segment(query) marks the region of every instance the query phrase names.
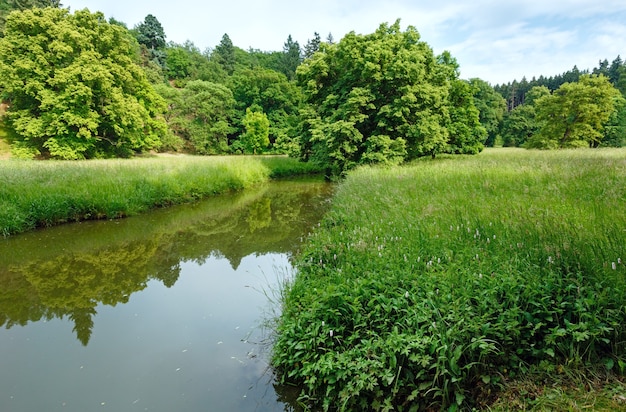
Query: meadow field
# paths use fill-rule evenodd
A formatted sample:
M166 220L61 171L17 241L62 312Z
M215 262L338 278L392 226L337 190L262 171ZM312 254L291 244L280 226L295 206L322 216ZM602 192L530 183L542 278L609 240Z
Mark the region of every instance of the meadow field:
M352 172L338 187L331 211L306 242L302 255L296 260L297 274L282 292L282 316L278 319L272 361L280 381L301 386L301 402L328 410L455 410L490 407L496 410L577 410L586 409L605 410L626 409L626 253L626 149L537 151L518 149L490 149L476 156L421 160L406 166L387 168L362 167Z
M257 156L201 157L181 155L143 158L81 161L28 161L7 159L0 162L0 235L6 236L40 227L52 226L60 223L92 219L117 218L136 214L153 208L191 201L229 191L239 190L277 178L319 172L314 166L282 156Z

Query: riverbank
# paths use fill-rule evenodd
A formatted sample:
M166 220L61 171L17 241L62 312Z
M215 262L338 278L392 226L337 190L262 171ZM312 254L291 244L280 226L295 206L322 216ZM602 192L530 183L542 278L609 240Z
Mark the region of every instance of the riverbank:
M625 408L626 388L622 382L626 371L626 212L626 149L539 151L495 149L476 156L418 161L409 166L389 168L361 168L351 173L339 187L330 212L309 240L297 263L298 276L284 292L283 313L279 320L272 361L280 381L302 386L301 402L328 410L403 410L486 407L568 409L569 395L560 403L547 404L544 395L555 397L551 382L562 382L562 388L584 387L583 398L595 384L613 382L608 386L595 387L607 410ZM592 406L602 410L601 401Z
M0 164L0 235L6 236L34 229L68 222L95 219L111 219L137 214L149 209L187 202L230 191L241 190L276 178L320 172L313 165L282 156L240 156L200 157L183 155L147 158L82 161L32 161L4 160Z

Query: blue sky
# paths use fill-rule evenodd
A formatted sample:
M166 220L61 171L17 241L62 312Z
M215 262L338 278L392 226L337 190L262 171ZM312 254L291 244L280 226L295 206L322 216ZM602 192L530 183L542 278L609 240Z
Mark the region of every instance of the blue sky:
M62 4L72 10L87 8L92 11L102 11L107 18L114 17L132 27L141 22L147 14L153 14L163 25L168 41L180 43L190 39L202 50L216 46L224 33L228 33L234 44L244 49L253 48L267 51L280 50L289 34L302 46L318 31L323 39L331 32L336 41L351 31L364 34L373 32L383 22L392 23L400 17L403 29L408 25L416 27L423 39L438 53L448 49L460 64L462 78L478 77L494 84L535 76L560 74L576 65L581 69L592 69L602 59L613 60L618 54L626 59L626 0L472 0L377 0L316 1L284 0L223 0L219 2L202 0L62 0Z

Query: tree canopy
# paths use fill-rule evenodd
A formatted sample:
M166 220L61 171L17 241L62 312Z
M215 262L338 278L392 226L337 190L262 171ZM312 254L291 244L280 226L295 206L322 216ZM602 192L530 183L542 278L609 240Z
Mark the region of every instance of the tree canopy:
M337 45L322 44L319 52L303 62L297 73L299 83L303 88L307 106L302 112L302 158L315 160L327 165L330 173L336 175L362 163L396 163L426 155L434 156L445 151L465 152L467 143L476 147L471 152L480 151L483 142L476 142L482 133L474 134L474 128L478 126L478 112L473 105L471 93L460 83L456 62L447 53L438 60L429 46L421 40L416 28L409 27L404 32L400 30L400 24L397 20L392 26L383 23L375 33L367 35L347 34ZM454 148L449 145L452 131Z
M39 8L10 14L6 23L4 36L0 41L0 85L9 101L8 124L16 134L14 146L26 153L66 159L89 158L104 156L127 156L137 151L147 150L160 146L160 136L165 130L165 123L157 118L164 108L162 99L156 94L147 80L144 72L135 61L137 45L124 27L108 24L101 13L91 13L85 9L71 14L67 9Z
M598 146L603 136L603 128L615 110L617 104L622 98L618 90L611 85L608 78L602 75L583 75L578 82L564 84L551 94L545 94L536 101L537 118L541 124L541 130L528 141L528 147L547 148L556 148L590 146Z

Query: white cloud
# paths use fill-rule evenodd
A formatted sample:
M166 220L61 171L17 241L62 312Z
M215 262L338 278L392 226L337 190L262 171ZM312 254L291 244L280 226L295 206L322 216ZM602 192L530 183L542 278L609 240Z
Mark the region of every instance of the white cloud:
M219 3L196 0L182 0L175 2L160 0L63 0L63 4L74 9L89 7L91 11L102 10L108 18L112 16L132 27L149 14L155 15L164 26L168 40L181 43L189 39L202 49L216 46L224 33L228 33L235 45L245 49L251 47L263 50L280 50L289 34L303 46L317 31L324 39L330 31L337 41L348 32L371 33L383 22L393 23L399 17L403 27L414 25L436 54L449 49L460 64L463 77L479 77L492 83L508 82L516 78L559 74L577 65L580 69L593 68L599 59L612 59L621 53L626 55L626 50L621 50L626 38L626 0L521 0L514 2L495 0L437 0L390 0L385 2L370 0L320 0L316 2L297 0L229 0Z

